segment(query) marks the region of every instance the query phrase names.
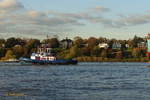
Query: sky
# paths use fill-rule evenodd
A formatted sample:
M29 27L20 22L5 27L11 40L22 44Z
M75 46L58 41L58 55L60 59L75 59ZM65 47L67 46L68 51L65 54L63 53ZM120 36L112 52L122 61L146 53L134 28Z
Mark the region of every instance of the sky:
M39 39L46 38L47 35L51 37L58 35L61 39L66 37L71 38L78 36L83 38L94 37L101 37L121 39L128 39L132 38L136 35L141 37L145 37L150 31L150 6L149 8L150 0L0 0L0 37L4 38L15 37L40 38Z

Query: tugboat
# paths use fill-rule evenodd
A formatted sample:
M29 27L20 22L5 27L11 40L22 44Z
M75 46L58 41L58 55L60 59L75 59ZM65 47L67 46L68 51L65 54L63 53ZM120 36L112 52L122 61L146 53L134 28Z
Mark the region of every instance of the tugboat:
M44 44L40 47L38 47L37 53L32 53L30 57L31 58L21 58L19 59L22 64L33 64L48 65L62 65L77 64L78 62L78 61L74 59L57 59L55 55L52 53L52 49L50 48L45 44Z

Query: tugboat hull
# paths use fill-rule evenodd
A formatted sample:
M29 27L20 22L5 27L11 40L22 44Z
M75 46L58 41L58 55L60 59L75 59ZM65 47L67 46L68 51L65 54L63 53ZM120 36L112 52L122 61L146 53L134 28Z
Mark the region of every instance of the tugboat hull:
M78 63L78 61L76 60L71 59L67 60L62 59L62 60L46 61L48 60L34 60L26 58L22 58L24 59L20 59L20 62L23 64L27 63L30 64L45 65L71 65L72 64L73 65Z

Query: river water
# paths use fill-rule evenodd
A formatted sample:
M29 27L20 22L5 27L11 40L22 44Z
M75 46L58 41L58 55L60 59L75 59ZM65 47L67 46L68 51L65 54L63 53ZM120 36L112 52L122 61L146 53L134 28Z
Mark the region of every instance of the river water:
M64 66L66 65L60 66L56 65L56 66L52 65L48 66L13 66L15 65L8 66L4 66L4 64L0 66L0 100L150 100L150 68L148 63L80 63L77 65L70 65Z

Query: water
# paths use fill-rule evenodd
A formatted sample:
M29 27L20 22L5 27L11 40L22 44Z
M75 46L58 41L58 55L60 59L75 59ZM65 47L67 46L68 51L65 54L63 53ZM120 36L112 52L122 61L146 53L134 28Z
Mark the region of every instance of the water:
M150 68L147 63L79 63L78 65L60 66L4 66L0 66L0 100L150 100Z

